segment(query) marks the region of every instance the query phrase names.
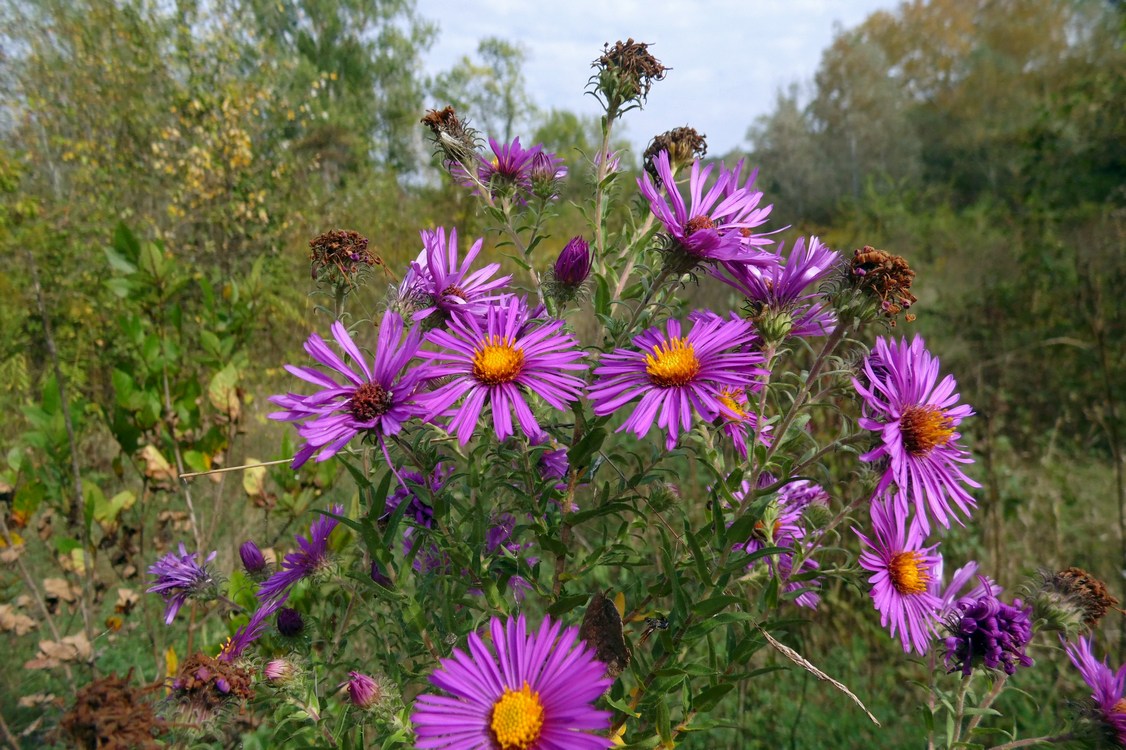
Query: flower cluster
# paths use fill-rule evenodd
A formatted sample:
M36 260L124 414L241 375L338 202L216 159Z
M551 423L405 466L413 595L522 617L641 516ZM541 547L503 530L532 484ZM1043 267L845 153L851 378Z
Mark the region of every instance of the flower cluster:
M946 651L945 662L948 668L968 676L978 664L990 669L1002 669L1008 674L1014 674L1018 665L1029 666L1033 663L1024 651L1032 635L1031 608L1025 607L1018 598L1012 605L1001 602L991 591L975 599L958 605L948 624L950 634L945 640Z

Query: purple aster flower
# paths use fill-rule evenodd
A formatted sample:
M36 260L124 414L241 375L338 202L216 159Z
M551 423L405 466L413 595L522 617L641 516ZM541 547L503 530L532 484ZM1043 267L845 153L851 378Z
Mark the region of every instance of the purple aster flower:
M520 558L522 552L534 546L531 542L522 544L512 539L515 528L515 519L511 514L503 513L492 518L486 536L485 555L490 556L504 556L509 555L515 558ZM523 599L524 593L532 588L532 584L520 575L514 575L509 578L508 585L518 600ZM535 565L539 558L524 555L523 559L530 566Z
M960 523L954 509L968 516L975 502L963 486L980 487L963 473L958 464L972 463L972 459L958 443L960 436L956 429L963 419L974 413L968 404L959 405L955 379L948 375L936 386L939 369L938 359L926 351L922 337L915 337L910 344L879 338L864 365L867 383L854 378L853 383L864 402L860 426L881 433L882 445L860 457L866 462L888 458L889 464L875 492L879 496L893 481L897 488L896 502L901 515L906 515L913 501L916 511L914 521L926 535L930 530L928 516L947 528L952 517Z
M266 568L266 561L260 549L253 540L248 540L241 545L239 549L239 554L245 570L249 573L253 574L258 573Z
M593 162L596 169L605 161L606 166L605 170L606 174L610 174L620 171L620 153L609 150L595 154Z
M199 552L188 554L183 543L179 543L179 554L171 552L158 559L147 571L155 577L153 585L147 589L147 593L159 593L166 603L165 616L165 624L171 624L179 610L190 597L203 594L214 587L215 581L207 566L216 556L218 552L212 551L201 564L197 560Z
M828 302L811 288L825 279L841 261L841 256L824 245L815 237L811 237L807 245L803 237L795 242L788 256L782 257L783 247L780 243L774 253L778 263L757 267L741 263L723 263L713 272L715 276L744 295L748 300L754 320L765 338L776 341L788 335L799 337L820 336L830 334L836 324L836 316Z
M693 409L707 422L722 416L737 420L738 413L730 409L720 398L724 388L749 387L755 378L766 372L755 366L763 361L761 354L740 349L754 338L750 323L740 320L725 320L716 316L702 316L696 320L688 334L683 336L680 322L669 319L664 332L655 326L632 340L638 351L618 350L604 355L595 373L597 379L588 392L596 416L610 414L639 396L640 402L619 430L631 430L641 439L656 421L659 428L667 430L666 447L669 451L675 447L680 430L688 431L691 427Z
M1112 670L1107 662L1097 660L1093 654L1091 640L1087 637L1080 637L1074 645L1066 644L1065 648L1070 659L1092 691L1091 696L1096 706L1109 740L1119 747L1126 747L1126 665L1121 666L1117 671Z
M1031 610L1017 598L1011 606L1001 601L990 591L985 591L989 584L982 582L983 593L979 598L965 600L958 604L946 622L950 634L945 640L946 653L943 660L950 671L960 671L965 676L972 674L973 668L979 665L991 670L1000 668L1010 675L1014 674L1018 666L1031 666L1033 662L1023 651L1032 637Z
M440 227L433 231L423 230L421 234L424 249L410 267L399 287L399 298L406 306L419 308L413 314L413 320L420 321L434 314L444 317L477 317L484 314L491 301L497 299L497 295L491 293L506 286L512 275L491 278L500 268L500 263L491 263L471 273L470 268L482 249L483 239L478 237L459 264L457 228L450 229L448 237L444 228Z
M739 185L742 161L733 172L720 163L718 179L705 194L704 187L714 167L702 168L698 159L693 162L689 186L690 201L687 205L675 185L667 151L662 151L656 156L654 163L666 196L646 172L638 181L639 189L650 204L651 210L664 227L674 246L696 261L727 261L766 266L777 263L774 255L762 252L758 247L770 243L763 235L755 235L750 231L765 222L773 206L758 207L763 193L752 188L757 173L752 173L743 185Z
M904 515L897 512L892 501L882 498L873 500L871 510L875 541L853 529L865 547L859 558L860 566L874 574L868 580L872 587L870 594L881 617L881 626L889 628L893 637L898 633L905 652L926 653L934 636L940 600L929 591L928 587L939 559L934 546L924 548L924 536L918 525L914 524L907 530Z
M561 624L546 617L537 632L528 634L524 616L503 623L498 617L491 620L492 650L476 632L468 636L469 654L457 649L431 677L431 682L449 695L420 694L411 720L416 730L419 748L458 750L601 750L612 746L611 739L591 732L604 732L610 727L610 713L593 708L593 704L613 682L604 676L606 667L582 641L576 643L578 632L573 626L560 633Z
M770 440L771 425L763 425L760 431L758 425L759 421L758 416L750 408L747 387L724 387L719 390L718 398L727 411L721 416L723 433L730 438L739 456L746 461L748 455L747 436L759 432L759 440L763 445L770 446ZM761 389L761 384L756 384L755 391Z
M370 365L339 320L332 324L332 333L337 343L359 368L358 372L333 351L318 334L311 334L304 347L313 359L344 379L343 386L334 378L310 367L285 365L290 373L322 389L307 396L292 393L270 397L270 401L286 409L267 415L272 419L286 421L302 421L297 433L307 441L293 459L292 466L295 470L316 453L318 462L327 460L343 448L358 433L381 441L383 437L398 433L405 422L416 415L418 410L413 401L416 389L426 376L424 368L406 366L417 354L420 343L420 332L414 326L403 339L404 324L398 313L387 311L381 321L374 360Z
M304 620L299 611L290 607L282 607L277 611L276 622L277 629L282 636L289 637L294 637L300 634L304 629Z
M514 187L518 190L528 192L532 186L532 168L534 159L542 150L542 146L538 145L526 150L520 144L518 136L510 144L506 143L502 144L491 138L488 140L494 155L493 160L483 162L478 172L481 182L492 189L494 196L505 188Z
M514 434L511 411L515 411L517 421L527 436L537 439L542 432L525 396L531 391L557 410L567 410L569 403L579 399L584 384L582 380L565 372L586 370L588 365L576 361L585 356L572 335L561 332L563 321L526 321L521 312L522 302L513 297L505 303L491 306L484 322L473 319L451 320L449 330L433 330L426 340L441 347L440 351L423 353L432 362L431 377L452 376L452 380L420 398L429 422L448 412L453 405L464 397L459 409L454 412L449 428L463 446L472 436L485 404L491 405L495 434L500 441Z
M811 503L827 501L827 495L820 487L807 480L794 480L780 489L773 503L768 506L762 518L755 525L750 538L745 542L733 546L750 554L768 547L784 547L792 550L807 547L807 533L801 522L804 511ZM747 567L751 568L764 559L771 573L780 580L782 591L789 593L800 592L793 601L799 606L815 609L821 600L819 594L809 589L820 589L820 582L816 579L795 581L790 578L798 574L811 574L819 569L818 561L803 556L795 570L795 553L791 551L753 560ZM751 491L749 482L744 481L739 490L732 494L741 504ZM773 482L773 478L768 477L768 484Z
M329 537L338 524L338 520L327 515L321 515L311 524L307 538L300 536L294 537L300 549L287 553L278 570L261 584L257 593L259 600L272 606L271 612L277 610L288 598L291 588L299 581L326 567L329 561L328 544ZM344 510L342 505L333 505L329 511L337 517L343 514Z

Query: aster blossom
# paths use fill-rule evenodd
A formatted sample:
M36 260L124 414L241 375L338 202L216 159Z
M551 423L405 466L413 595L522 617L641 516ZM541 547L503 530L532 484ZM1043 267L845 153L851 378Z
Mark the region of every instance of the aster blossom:
M435 315L441 318L457 317L475 317L483 314L490 302L498 298L495 292L505 287L511 279L510 275L492 278L500 269L500 263L491 263L475 271L470 270L482 249L484 238L479 238L471 245L463 258L459 259L457 229L452 227L447 235L445 228L440 227L434 230L421 230L423 250L411 264L398 288L399 301L404 307L415 308L411 319L417 322Z
M609 738L590 733L608 730L611 713L595 709L592 705L612 683L605 675L605 666L582 641L577 641L578 629L573 627L562 630L562 624L546 617L537 631L529 633L523 614L516 619L491 619L491 650L476 632L468 636L468 654L458 649L430 677L432 684L449 695L420 694L411 720L418 737L418 749L478 750L599 750L613 746Z
M187 553L185 544L179 543L179 554L171 552L160 558L148 569L148 573L156 578L147 593L159 593L166 603L165 616L165 624L171 624L179 610L191 596L204 594L216 584L212 574L207 566L218 554L213 550L201 563L197 562L200 552Z
M841 256L821 243L815 236L808 239L800 238L793 244L788 255L783 255L783 245L779 243L773 254L778 262L761 266L753 266L742 263L722 263L713 271L713 275L744 295L763 337L776 340L789 336L804 337L828 335L836 325L836 316L829 304L813 287L826 279L842 262Z
M404 324L398 313L387 311L381 320L373 362L361 352L341 322L335 321L331 328L336 343L356 366L350 366L316 332L309 337L304 348L317 363L330 370L337 378L311 367L286 365L286 371L321 389L309 396L292 393L270 397L269 401L285 409L268 415L270 419L300 422L297 433L306 441L294 457L291 466L296 470L315 454L318 462L331 458L359 434L381 440L400 431L403 423L417 415L418 410L413 400L415 392L427 373L421 368L407 368L407 364L415 357L421 342L421 333L414 327L404 336Z
M338 519L322 514L310 526L307 538L299 535L294 538L299 548L286 554L278 570L260 585L257 594L259 600L269 607L269 613L276 611L287 600L293 586L302 579L310 576L327 566L329 561L328 541L331 534L338 524ZM335 516L343 515L344 510L342 505L333 505L329 512Z
M907 526L904 516L896 511L894 503L885 498L872 501L871 510L874 538L870 538L854 529L864 548L859 558L859 565L873 574L868 580L871 585L870 595L881 616L881 626L889 629L893 638L898 634L905 652L927 653L935 632L940 601L928 588L940 559L935 552L936 545L925 548L923 533L917 525Z
M968 404L960 404L953 376L948 375L938 383L939 363L926 349L923 338L916 336L911 342L877 339L873 352L864 363L864 380L853 378L854 387L863 398L863 414L858 423L863 427L880 434L882 444L861 456L861 460L872 462L887 459L888 465L877 486L876 495L882 494L893 482L897 488L896 501L900 514L906 515L911 504L915 506L914 522L926 535L930 530L929 517L944 527L949 527L952 519L962 522L957 513L968 516L976 502L964 488L981 486L965 475L959 465L972 463L972 459L958 443L960 435L956 430L961 421L974 413Z
M666 449L675 448L680 431L691 430L693 410L708 422L723 416L731 420L739 416L721 400L724 388L748 388L754 379L766 372L756 366L763 361L762 354L743 350L743 346L753 340L754 334L749 323L741 320L727 320L713 315L697 317L690 331L684 335L679 321L670 319L663 330L653 327L632 340L636 350L619 349L604 355L595 371L596 381L588 390L595 414L601 416L613 413L636 398L641 398L628 419L618 428L644 437L655 422L666 433Z
M754 235L751 230L765 223L773 206L758 207L763 194L752 187L757 173L752 172L744 184L740 185L742 162L732 172L719 163L717 180L705 193L705 185L715 165L702 168L698 159L693 162L689 183L689 201L686 205L675 183L667 151L661 151L653 161L665 194L647 173L638 179L638 186L656 218L660 221L674 246L695 261L729 261L764 266L778 262L774 256L758 248L771 242L762 235Z
M425 339L441 349L423 354L431 363L431 377L452 377L449 382L420 398L428 422L446 414L460 400L460 407L454 411L448 428L464 446L472 436L484 407L490 404L496 438L503 440L514 434L512 411L519 426L529 438L538 439L543 432L528 403L527 392L533 392L555 409L566 410L569 403L578 400L584 385L583 380L567 373L588 369L580 360L586 355L578 349L576 338L562 331L564 323L560 320L530 318L525 303L513 296L507 302L490 306L485 320L467 319L450 320L449 330L432 330Z
M1090 637L1084 636L1079 638L1075 644L1066 644L1065 648L1070 659L1092 691L1091 695L1109 739L1120 747L1126 747L1126 664L1114 671L1105 660L1101 661L1094 656Z

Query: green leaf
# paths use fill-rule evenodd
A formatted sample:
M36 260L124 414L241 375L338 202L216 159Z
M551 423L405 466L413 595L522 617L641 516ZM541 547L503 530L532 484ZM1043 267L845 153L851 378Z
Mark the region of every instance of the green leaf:
M735 683L721 683L705 688L696 694L692 702L692 707L696 712L705 713L711 710L735 687Z

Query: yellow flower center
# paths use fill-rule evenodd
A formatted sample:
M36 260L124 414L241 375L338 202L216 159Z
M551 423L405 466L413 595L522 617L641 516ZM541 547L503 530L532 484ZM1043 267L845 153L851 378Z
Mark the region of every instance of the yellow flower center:
M740 405L736 398L737 391L729 388L723 388L718 395L718 400L736 416L732 418L735 421L743 421L748 417L747 413Z
M473 375L479 381L489 386L499 385L511 382L517 378L522 370L525 359L523 350L515 347L513 340L495 335L487 337L484 343L475 349L473 364Z
M930 579L929 570L920 552L914 551L905 551L894 554L888 566L892 584L898 593L906 595L911 594L917 594L925 592Z
M1113 705L1111 709L1112 713L1119 714L1126 714L1126 697L1120 699Z
M660 387L672 387L683 386L693 381L700 370L700 362L694 352L694 346L682 338L674 338L664 345L656 345L652 354L646 354L646 371L652 383Z
M934 448L945 444L949 441L954 431L953 421L941 410L932 406L913 406L906 409L900 419L900 429L905 450L913 456L925 456Z
M496 702L493 707L490 725L494 739L501 750L528 750L539 739L544 719L544 709L537 692L533 692L526 681L521 690L515 691L506 688L504 693Z

